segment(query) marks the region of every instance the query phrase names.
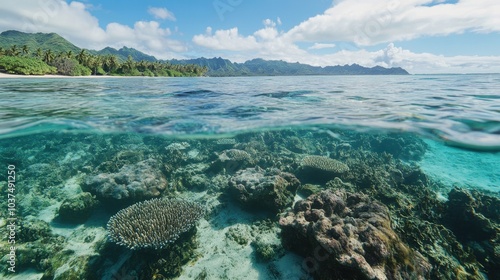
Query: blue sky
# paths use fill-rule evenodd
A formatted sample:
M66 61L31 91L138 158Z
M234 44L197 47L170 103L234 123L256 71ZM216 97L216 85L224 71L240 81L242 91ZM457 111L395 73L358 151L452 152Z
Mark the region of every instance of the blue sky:
M432 0L317 0L308 2L301 0L219 0L197 1L152 0L138 1L86 0L75 1L53 0L24 0L4 2L0 7L0 31L15 29L26 32L56 32L80 47L98 49L108 46L119 48L126 45L163 59L219 56L239 62L254 58L277 59L293 62L297 61L320 66L357 63L366 66L402 67L413 73L443 73L500 72L500 19L498 15L500 0L464 0L454 1Z

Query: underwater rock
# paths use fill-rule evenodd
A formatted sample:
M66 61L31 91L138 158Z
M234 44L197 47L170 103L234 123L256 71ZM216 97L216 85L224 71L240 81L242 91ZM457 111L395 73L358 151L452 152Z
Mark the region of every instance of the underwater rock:
M136 201L156 197L160 195L167 185L167 181L158 167L158 162L152 159L148 159L135 164L125 165L119 169L118 173L103 173L95 175L90 175L86 176L82 185L82 189L96 195L98 198L118 200L131 200Z
M418 137L410 135L398 134L391 134L389 135L378 135L370 136L369 144L374 152L383 153L388 153L392 155L396 158L404 160L411 160L418 161L422 159L427 149L427 144L423 140Z
M241 169L251 166L254 162L254 161L249 153L245 151L237 149L228 149L219 154L217 159L213 162L207 171L211 173L213 172L216 173L223 171L227 173L233 173Z
M165 148L167 151L180 150L184 150L190 147L190 144L186 142L175 142L169 145Z
M339 178L337 177L332 180L327 182L325 186L326 188L334 190L341 189L351 192L356 192L356 188L353 184L344 182Z
M229 179L229 189L232 196L246 208L253 208L261 210L267 210L276 213L292 205L297 188L300 186L300 182L293 174L284 172L277 169L265 169L257 168L249 168L239 171Z
M203 163L197 163L195 164L189 164L173 170L170 176L170 183L169 187L173 190L180 191L188 189L189 190L203 191L207 189L211 180L206 176L205 171L208 166Z
M422 254L426 258L432 266L429 279L433 279L454 280L459 279L484 280L485 278L481 272L482 266L476 259L472 251L458 242L456 236L448 229L442 225L423 220L416 217L409 216L402 218L396 218L394 223L397 223L398 231L400 234L411 247Z
M62 250L66 242L64 237L53 234L48 223L37 219L27 217L19 221L19 227L17 231L15 247L16 247L16 274L29 269L35 269L38 271L45 271L51 269L53 269L54 265L51 260L53 256ZM7 267L8 263L7 260L9 257L6 252L2 257L0 264L0 279L3 273L8 273ZM13 245L6 242L1 244L1 247L6 249ZM1 228L0 233L7 235L2 231L4 227Z
M298 195L305 198L308 197L313 194L320 192L321 191L325 189L319 185L307 184L303 184L305 185L301 185L297 192Z
M197 227L193 227L180 235L176 242L167 244L163 249L154 249L130 250L112 243L106 243L101 253L100 260L93 263L92 274L88 279L135 279L139 280L162 279L176 279L182 274L184 266L200 257L198 253L194 250L200 245L196 239ZM76 279L84 279L82 278L73 278Z
M500 229L486 217L476 210L480 204L466 189L453 188L448 195L448 202L446 203L448 207L447 214L445 219L447 223L458 237L465 240L473 240L477 241L488 240L496 238L499 233Z
M65 199L59 208L58 214L57 218L63 222L74 223L83 223L89 218L98 202L93 195L88 192L82 192L74 197Z
M204 209L200 204L181 200L153 199L146 201L137 203L120 211L109 219L107 226L111 240L120 245L123 245L131 249L137 249L148 248L161 249L178 238L180 234L187 231L192 228L197 220L202 217L204 213Z
M304 268L317 279L410 279L427 278L431 266L418 254L414 252L405 244L401 240L391 227L391 223L387 207L361 194L351 193L341 190L333 191L325 190L295 204L294 209L281 218L279 222L282 228L283 246L305 257Z
M48 223L41 220L27 219L20 222L17 238L16 242L31 242L46 238L52 237L51 229Z
M340 161L323 156L318 156L310 155L303 158L301 162L300 167L297 173L301 181L312 182L325 183L330 180L350 170L348 166Z
M444 217L444 223L451 229L458 239L466 243L473 251L479 262L484 266L488 276L491 280L500 278L500 226L498 218L500 207L500 199L496 197L486 195L476 191L469 191L459 188L453 188L448 195L447 211Z

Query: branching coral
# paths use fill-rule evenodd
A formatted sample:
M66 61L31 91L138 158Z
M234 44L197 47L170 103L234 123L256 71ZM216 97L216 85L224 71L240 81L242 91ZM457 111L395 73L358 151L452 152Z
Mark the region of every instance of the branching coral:
M131 249L151 248L160 249L173 242L183 233L189 230L204 213L204 209L201 205L197 203L179 200L153 199L146 201L137 203L131 206L121 210L109 220L107 226L111 240L118 244L123 245Z

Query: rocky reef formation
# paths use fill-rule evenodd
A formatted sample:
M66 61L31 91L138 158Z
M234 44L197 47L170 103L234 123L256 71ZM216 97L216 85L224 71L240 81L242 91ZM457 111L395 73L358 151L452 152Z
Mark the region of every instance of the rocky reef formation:
M167 185L167 180L160 170L158 161L152 159L148 159L134 164L128 164L123 166L115 173L102 173L95 175L89 175L83 180L82 189L96 195L100 199L126 200L137 201L154 197L158 197Z
M196 203L180 200L152 199L147 201L137 203L120 211L109 219L107 226L111 240L130 249L137 249L148 248L161 249L178 238L180 234L192 228L194 224L204 213L204 208L200 205Z
M216 161L212 162L210 167L207 171L210 173L217 173L223 171L223 172L232 173L236 172L236 171L250 166L254 164L254 161L251 155L247 152L243 150L237 149L229 149L223 151L218 155Z
M247 209L252 208L262 210L266 210L277 213L292 205L295 194L300 184L299 180L291 173L283 172L277 169L265 169L257 168L249 168L239 171L229 179L229 189L232 196L242 205Z
M334 192L326 190L295 203L294 209L281 218L279 222L282 228L282 240L285 247L292 250L305 257L304 267L317 279L423 279L428 278L431 266L422 256L408 247L392 229L388 209L384 205L372 200L365 195L352 193L340 190Z
M240 275L277 279L310 279L304 271L319 279L496 279L500 276L500 201L496 194L456 188L446 195L454 186L440 184L421 170L417 161L423 157L427 148L425 142L415 135L392 133L364 133L333 128L321 127L317 129L288 129L242 133L226 139L173 139L168 136L129 134L96 134L43 133L27 138L1 140L0 158L19 166L17 186L19 229L16 241L18 270L23 273L29 270L44 274L43 279L172 279L243 279ZM202 201L212 210L206 220L182 233L176 233L167 226L154 227L162 217L174 217L161 212L163 208L133 210L141 215L123 214L112 226L114 232L129 231L134 227L148 233L139 236L131 234L125 240L137 238L138 242L121 241L117 232L114 239L125 246L106 241L106 215L144 199L179 196ZM6 235L6 215L0 212L0 233ZM289 213L283 213L293 204L295 191L302 199ZM0 264L0 278L6 275L6 261ZM94 208L98 211L88 223L83 224ZM272 214L281 214L281 229ZM288 253L282 245L305 257ZM2 249L9 246L6 239L0 242ZM267 226L256 226L265 217ZM178 219L185 214L173 210ZM56 211L59 219L50 222ZM286 274L293 265L294 274Z
M490 279L495 279L500 276L500 198L481 193L477 191L469 191L459 188L455 188L450 191L446 205L448 210L444 216L444 222L453 232L459 240L467 244L473 251L475 256L484 266Z
M58 214L58 218L61 222L74 223L80 223L84 222L89 218L98 202L93 195L87 192L82 192L74 197L65 199L59 208Z

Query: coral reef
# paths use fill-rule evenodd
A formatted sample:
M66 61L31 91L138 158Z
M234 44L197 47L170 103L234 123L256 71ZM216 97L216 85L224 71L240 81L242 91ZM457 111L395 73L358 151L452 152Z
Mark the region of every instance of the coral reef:
M345 164L337 160L322 156L305 156L302 161L301 164L303 168L309 168L330 173L339 174L349 171L349 167Z
M216 145L223 147L231 147L238 143L237 142L236 139L232 138L220 138L222 139L218 139L214 142L216 142Z
M424 174L419 165L428 145L418 137L404 133L367 133L324 127L316 129L284 129L243 133L223 139L173 138L164 135L69 133L43 133L0 140L0 159L18 167L16 203L19 226L16 237L17 259L16 268L24 274L31 270L43 274L42 279L203 279L240 279L246 278L295 279L401 279L500 279L500 200L498 194L473 190L477 185L464 183L469 189L454 188ZM123 246L107 241L105 210L116 211L133 203L156 197L187 198L202 201L214 211L195 228L196 217L187 219L185 232L177 234L178 225L190 211L183 208L137 206L113 217L107 225L112 239ZM282 214L280 230L275 219L261 221L284 211L299 198L293 211ZM5 248L10 244L0 240L3 257L0 270L6 276ZM6 235L6 214L0 212L0 234ZM84 223L95 207L97 211L86 224L70 226L64 223ZM139 234L119 235L118 232L134 232L132 228L139 228ZM6 181L0 183L0 191L6 192ZM283 245L302 256L285 251ZM58 220L50 221L58 211ZM7 209L5 199L0 205Z
M337 160L324 156L320 156L308 155L303 158L300 164L300 168L297 173L301 181L323 183L349 171L348 165Z
M111 240L120 245L123 245L131 249L136 249L149 248L160 249L173 242L178 238L180 234L190 229L194 224L204 213L204 208L200 205L196 203L180 200L153 199L146 201L137 203L120 211L109 219L107 226Z
M53 234L48 223L36 219L28 218L20 221L16 243L16 274L31 268L43 272L56 269L58 265L52 261L53 257L64 248L66 241L64 237ZM4 272L8 271L6 267L7 263L6 258L9 256L1 254L4 255L0 264L0 269ZM2 253L4 252L4 248L10 248L11 244L5 243L6 244L1 243ZM0 229L0 233L5 236L8 234L4 231L4 225Z
M239 170L250 166L254 164L254 161L249 153L243 150L235 149L228 149L219 154L216 160L212 163L210 167L207 171L211 173L217 173L223 171L229 173L233 173Z
M384 152L388 153L392 155L396 158L404 160L413 160L417 161L422 159L427 149L427 144L419 138L412 135L406 135L391 134L387 135L381 135L373 136L369 137L369 144L374 152L382 153Z
M181 275L186 264L195 260L200 256L195 250L199 245L196 239L196 227L192 227L187 231L181 234L176 242L167 244L163 249L157 249L129 250L112 243L106 243L103 247L99 261L94 261L89 271L90 277L86 279L136 279L140 280L161 279L177 279Z
M500 209L500 199L486 194L482 194L476 191L470 192L464 189L458 188L454 188L448 193L447 211L444 217L444 223L454 232L458 239L466 243L473 251L476 257L484 266L490 279L496 279L500 277L500 221L499 217Z
M327 190L311 196L296 203L294 209L281 218L279 222L282 228L282 236L284 246L306 257L305 268L318 279L403 279L424 278L428 276L431 267L423 257L409 248L392 229L388 209L384 205L370 199L364 195L351 193L340 190L334 192Z
M229 179L229 190L233 197L245 207L262 210L268 210L274 213L277 213L286 208L292 205L295 194L300 184L299 180L291 173L282 172L277 169L265 169L257 168L249 168L239 171Z
M89 218L98 202L93 195L87 192L82 192L74 197L65 199L59 208L58 213L58 217L62 222L75 223L80 223L84 222Z
M128 164L121 167L117 173L102 173L95 175L90 175L86 176L82 185L82 189L96 195L99 198L103 199L126 200L138 201L144 199L156 197L160 195L167 185L167 181L165 177L159 169L159 163L155 160L149 159L133 164Z

